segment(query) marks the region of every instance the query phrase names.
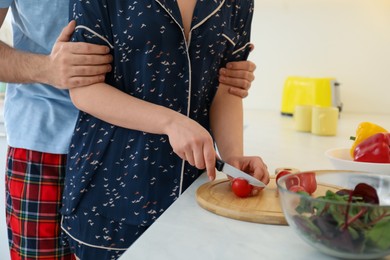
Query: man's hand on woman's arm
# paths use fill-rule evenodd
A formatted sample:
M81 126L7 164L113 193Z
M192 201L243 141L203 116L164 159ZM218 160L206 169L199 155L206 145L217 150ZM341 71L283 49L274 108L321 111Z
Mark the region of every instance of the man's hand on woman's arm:
M228 87L228 92L233 95L243 98L248 97L248 92L254 79L255 79L254 72L256 69L256 64L250 61L239 61L237 62L229 62L226 66L226 68L221 68L220 71L219 81L220 85L224 85L224 86ZM254 45L251 45L251 52L254 48Z
M48 73L47 77L42 78L41 81L50 85L65 89L85 86L105 81L105 74L111 71L112 56L109 54L110 50L107 46L93 44L81 42L69 42L70 39L75 29L76 23L75 21L71 21L62 31L52 49L51 54L47 58L44 68Z
M253 62L249 61L240 61L236 62L231 62L227 64L226 68L220 68L220 75L219 80L220 84L225 85L229 88L229 93L240 97L244 98L248 96L248 92L254 79L255 79L254 72L257 66Z
M69 42L71 36L75 28L75 21L72 21L64 28L53 47L51 53L47 55L26 52L18 50L0 41L0 81L18 83L44 83L62 89L86 86L96 83L103 82L105 78L105 74L111 70L112 57L109 53L110 49L106 46L95 45L86 43L79 43ZM7 13L8 9L0 9L0 26L1 26Z

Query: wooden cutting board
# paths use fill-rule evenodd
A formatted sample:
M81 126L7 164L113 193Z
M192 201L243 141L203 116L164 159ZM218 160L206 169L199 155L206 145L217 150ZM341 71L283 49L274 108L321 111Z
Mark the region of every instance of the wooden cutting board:
M196 190L196 198L199 205L205 209L216 214L226 217L239 220L258 223L281 225L287 225L287 222L283 214L276 185L275 178L271 177L270 181L266 188L259 192L256 196L244 198L239 198L232 192L229 179L225 179L217 180L203 184ZM313 193L313 197L316 197L325 194L326 190L331 190L335 191L340 189L340 187L331 186L318 183L317 190Z
M256 196L244 198L239 198L232 192L229 179L225 179L217 180L203 184L196 190L196 198L199 205L203 208L209 211L222 216L234 219L251 222L267 224L287 225L279 201L275 178L271 178L270 182L265 189L258 193Z

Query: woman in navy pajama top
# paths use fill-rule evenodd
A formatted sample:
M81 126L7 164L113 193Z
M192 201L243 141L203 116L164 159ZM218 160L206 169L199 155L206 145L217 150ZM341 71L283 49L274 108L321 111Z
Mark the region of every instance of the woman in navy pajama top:
M73 245L76 256L82 259L116 258L179 197L182 192L206 169L211 180L215 175L215 157L214 142L218 147L221 157L267 183L269 179L267 169L259 156L243 156L242 99L231 95L222 87L218 88L218 72L227 62L245 60L248 54L254 0L192 0L188 1L148 0L137 1L111 0L90 1L86 0L73 0L71 4L71 15L78 23L72 40L108 45L113 56L113 71L106 76L106 82L83 88L71 90L72 101L81 111L74 132L69 152L62 211L63 217L62 228ZM186 13L191 2L194 6L189 20ZM100 250L110 252L102 258Z

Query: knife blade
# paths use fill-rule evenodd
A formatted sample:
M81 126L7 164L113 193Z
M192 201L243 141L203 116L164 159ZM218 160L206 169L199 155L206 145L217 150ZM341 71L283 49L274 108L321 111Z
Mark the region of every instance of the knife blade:
M242 178L248 181L251 185L259 187L266 187L266 184L265 184L259 180L248 174L230 165L222 160L217 158L216 161L216 168L217 170L226 174L234 178Z

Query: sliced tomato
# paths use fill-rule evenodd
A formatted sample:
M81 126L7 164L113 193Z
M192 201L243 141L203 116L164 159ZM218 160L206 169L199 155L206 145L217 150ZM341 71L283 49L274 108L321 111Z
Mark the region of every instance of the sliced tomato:
M294 185L290 187L289 190L293 192L306 192L305 188L299 185Z
M299 185L300 181L298 177L294 176L290 176L292 177L286 179L285 184L287 189L291 189L289 188L295 185ZM276 176L276 183L280 177L293 173L291 171L287 170L283 170L279 172L278 172Z
M303 174L293 175L285 180L285 185L288 190L289 190L294 186L300 186L304 188L306 192L310 194L314 193L317 188L317 184L315 176L315 172L307 172ZM277 182L280 177L293 173L292 172L287 170L283 170L279 172L278 172L276 176L276 180Z
M300 182L300 186L301 186L310 194L314 193L315 192L317 188L317 184L315 176L315 172L306 172L306 173L299 175Z

